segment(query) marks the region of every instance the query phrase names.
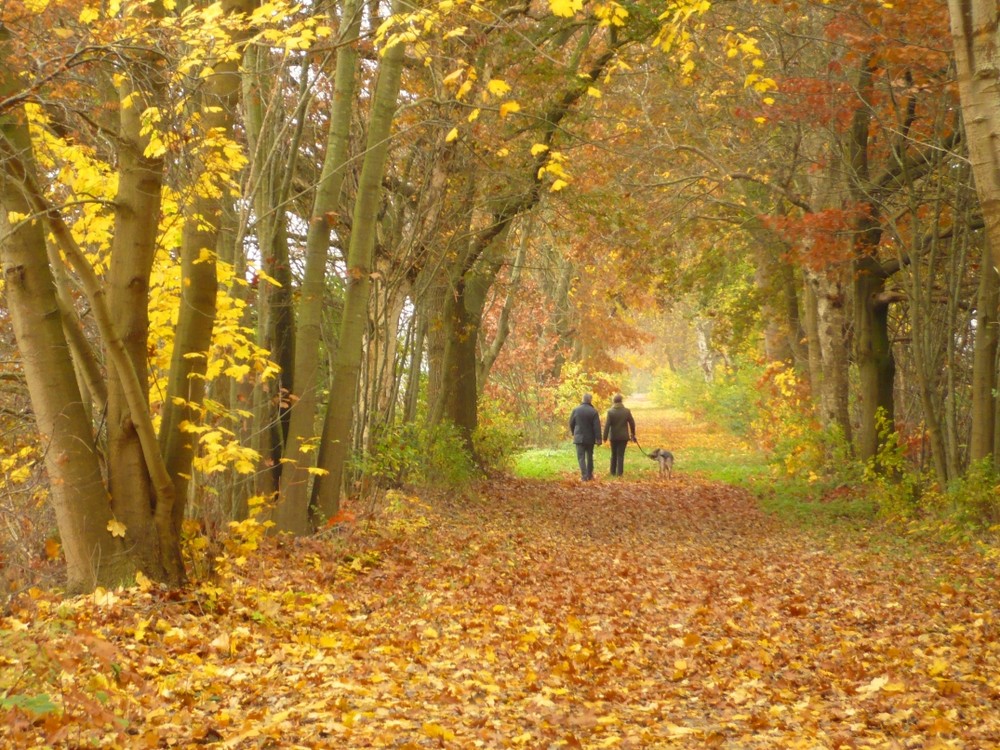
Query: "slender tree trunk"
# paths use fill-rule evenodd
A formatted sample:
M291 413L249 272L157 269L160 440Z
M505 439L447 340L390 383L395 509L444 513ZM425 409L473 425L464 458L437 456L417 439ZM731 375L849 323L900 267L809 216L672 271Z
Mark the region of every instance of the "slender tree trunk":
M756 264L755 269L755 284L761 295L761 311L764 327L764 343L765 357L770 361L802 364L804 357L799 343L801 335L793 266L781 259L781 255L788 249L773 232L768 231L758 222L754 222L750 229L754 242Z
M994 454L995 407L997 380L996 363L1000 338L998 326L998 309L1000 305L1000 277L992 263L986 262L981 265L977 305L976 330L972 379L971 430L969 453L971 461L979 461ZM988 255L988 248L984 255Z
M911 264L909 303L910 327L912 340L911 351L920 399L934 467L941 486L945 487L951 474L947 457L948 453L946 437L942 427L942 404L934 389L935 371L939 366L932 360L931 329L929 322L930 307L933 303L931 291L921 269L922 263ZM932 271L936 254L931 252L928 264Z
M333 362L333 377L321 443L318 464L328 474L317 477L313 492L314 502L319 522L335 517L340 508L340 494L351 435L351 424L355 403L368 316L368 301L378 218L379 197L400 84L405 47L401 41L384 51L375 88L365 156L362 168L354 210L347 266L347 290L338 350Z
M232 281L223 289L223 293L246 304L249 289L241 283L246 277L247 267L244 248L237 227L240 221L235 202L231 197L224 205L217 249L220 260L232 267ZM212 382L212 397L223 404L224 409L244 412L235 426L236 440L243 445L252 445L255 430L252 412L247 416L246 405L252 405L254 396L254 386L251 381L234 378L224 373ZM221 484L219 502L221 521L246 520L249 510L248 499L253 495L255 482L252 476L227 471L220 479ZM252 327L250 306L244 306L241 325L248 329Z
M171 365L161 424L160 443L165 462L176 487L173 521L179 535L184 516L195 446L195 436L181 427L185 421L195 424L201 421L201 410L205 393L205 374L216 314L216 296L218 292L217 251L223 206L221 197L213 197L210 190L196 187L184 219L181 254L181 285L179 317L175 331ZM213 162L224 163L226 146L231 136L237 99L240 87L237 60L217 60L212 63L213 72L203 84L200 116L210 143L206 148L205 161L194 175L195 183L221 178L207 174ZM230 0L222 5L228 14L248 13L254 5L251 0ZM220 196L227 187L221 184L219 190Z
M294 368L295 325L293 299L293 283L289 254L286 209L302 126L308 76L301 76L298 106L295 113L286 114L283 99L286 92L273 78L267 66L272 61L267 50L250 46L245 57L244 93L245 127L251 150L251 187L255 218L255 233L258 244L262 274L258 280L257 314L258 340L280 369L276 380L256 384L254 409L257 423L255 447L262 457L264 464L257 477L259 494L271 496L279 490ZM288 137L288 143L279 142L281 136Z
M808 272L803 272L803 291L803 313L802 317L807 350L807 369L813 402L818 411L821 404L820 397L822 390L822 361L819 341L818 308L816 294L810 281Z
M334 90L326 152L307 234L305 271L298 306L298 321L290 415L285 450L286 463L282 473L279 496L274 516L276 530L302 534L309 532L310 470L317 452L310 442L315 436L320 386L320 349L323 308L326 295L326 270L330 244L330 234L339 205L343 182L347 171L350 129L357 75L357 58L356 41L360 30L361 6L359 0L345 0L341 14L341 30L334 77Z
M477 370L477 392L480 396L491 370L503 347L506 342L510 332L510 317L514 309L520 288L520 279L533 224L533 215L529 215L527 219L522 225L518 245L518 250L512 266L504 303L499 316L496 330L493 340L487 345L481 346L482 353Z
M163 162L160 157L144 155L149 139L142 131L141 113L150 96L158 96L162 83L155 80L155 72L147 90L136 90L131 76L121 84L118 189L115 201L115 221L107 283L107 296L110 312L143 392L144 410L148 410L148 305L150 276L155 253L162 192ZM183 576L178 551L161 550L161 544L149 519L154 504L154 494L140 439L120 374L115 368L109 371L108 402L108 458L110 490L114 514L126 527L126 544L144 558L142 568L155 577L179 581ZM160 567L161 554L175 554L169 565L170 573Z
M71 283L56 245L48 241L46 245L50 267L55 281L63 329L70 349L86 410L91 413L91 406L95 407L98 413L103 414L107 404L107 386L96 353L87 339L78 317L75 312L69 289Z
M415 309L414 313L415 319L413 323L415 330L413 343L411 347L404 400L404 410L403 419L404 423L412 423L416 418L419 401L419 395L423 364L427 325L425 316Z

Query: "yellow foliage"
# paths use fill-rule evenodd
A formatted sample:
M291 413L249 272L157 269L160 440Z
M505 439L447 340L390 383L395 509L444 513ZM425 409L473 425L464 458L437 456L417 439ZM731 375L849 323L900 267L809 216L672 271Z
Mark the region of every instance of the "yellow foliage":
M510 92L511 88L505 81L498 79L491 79L487 84L487 88L490 93L495 96L503 96Z
M503 118L512 113L518 112L521 108L518 102L512 100L503 103L500 107L499 112L500 117Z
M577 12L583 9L583 5L582 0L549 0L549 6L552 13L557 16L564 17L572 17Z

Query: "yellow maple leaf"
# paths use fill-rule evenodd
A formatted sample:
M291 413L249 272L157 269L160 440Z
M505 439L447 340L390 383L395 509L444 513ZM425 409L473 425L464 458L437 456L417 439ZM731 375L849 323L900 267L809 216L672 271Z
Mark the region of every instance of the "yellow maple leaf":
M495 96L503 96L511 91L511 87L504 81L500 79L491 79L487 85L488 90Z
M455 734L446 728L436 723L427 722L422 725L422 730L428 737L435 738L446 741L450 741L455 739Z
M471 79L468 79L462 83L455 95L456 100L462 100L468 93L472 88L475 82Z
M499 112L501 119L511 113L520 111L520 106L518 102L512 100L505 102L500 106Z
M583 5L582 0L549 0L550 9L554 15L562 17L572 17L578 11L582 9Z
M111 519L108 523L106 529L114 536L124 538L126 531L126 526L116 519Z
M947 671L949 666L948 662L938 657L928 668L928 672L930 676L937 676Z
M459 132L457 127L451 129L451 130L447 135L444 141L448 143L452 142L458 138Z

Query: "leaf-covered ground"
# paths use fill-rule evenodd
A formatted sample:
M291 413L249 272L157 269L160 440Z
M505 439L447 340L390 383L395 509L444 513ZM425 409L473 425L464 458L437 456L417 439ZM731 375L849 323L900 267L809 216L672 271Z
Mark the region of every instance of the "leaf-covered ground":
M978 552L894 543L863 529L817 537L766 517L748 494L686 475L682 449L673 482L641 477L578 483L507 480L487 484L478 498L430 503L396 495L369 520L362 513L348 537L262 547L215 584L172 593L148 587L64 601L35 592L0 622L0 705L4 714L0 745L20 747L593 748L987 748L1000 746L1000 604L995 563Z

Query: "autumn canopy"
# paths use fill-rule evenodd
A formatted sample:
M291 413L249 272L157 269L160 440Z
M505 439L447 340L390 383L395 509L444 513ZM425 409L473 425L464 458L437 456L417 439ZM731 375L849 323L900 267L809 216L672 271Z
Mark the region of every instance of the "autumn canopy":
M28 746L166 746L547 747L987 747L1000 742L989 708L1000 696L995 614L998 530L1000 161L999 12L995 0L777 0L329 1L9 0L0 7L0 574L0 711L10 714L2 739ZM635 413L639 442L628 444L623 479L607 477L608 448L597 447L597 482L581 485L566 420L587 392L603 418L616 392ZM661 479L644 454L660 446L676 455L676 480Z

